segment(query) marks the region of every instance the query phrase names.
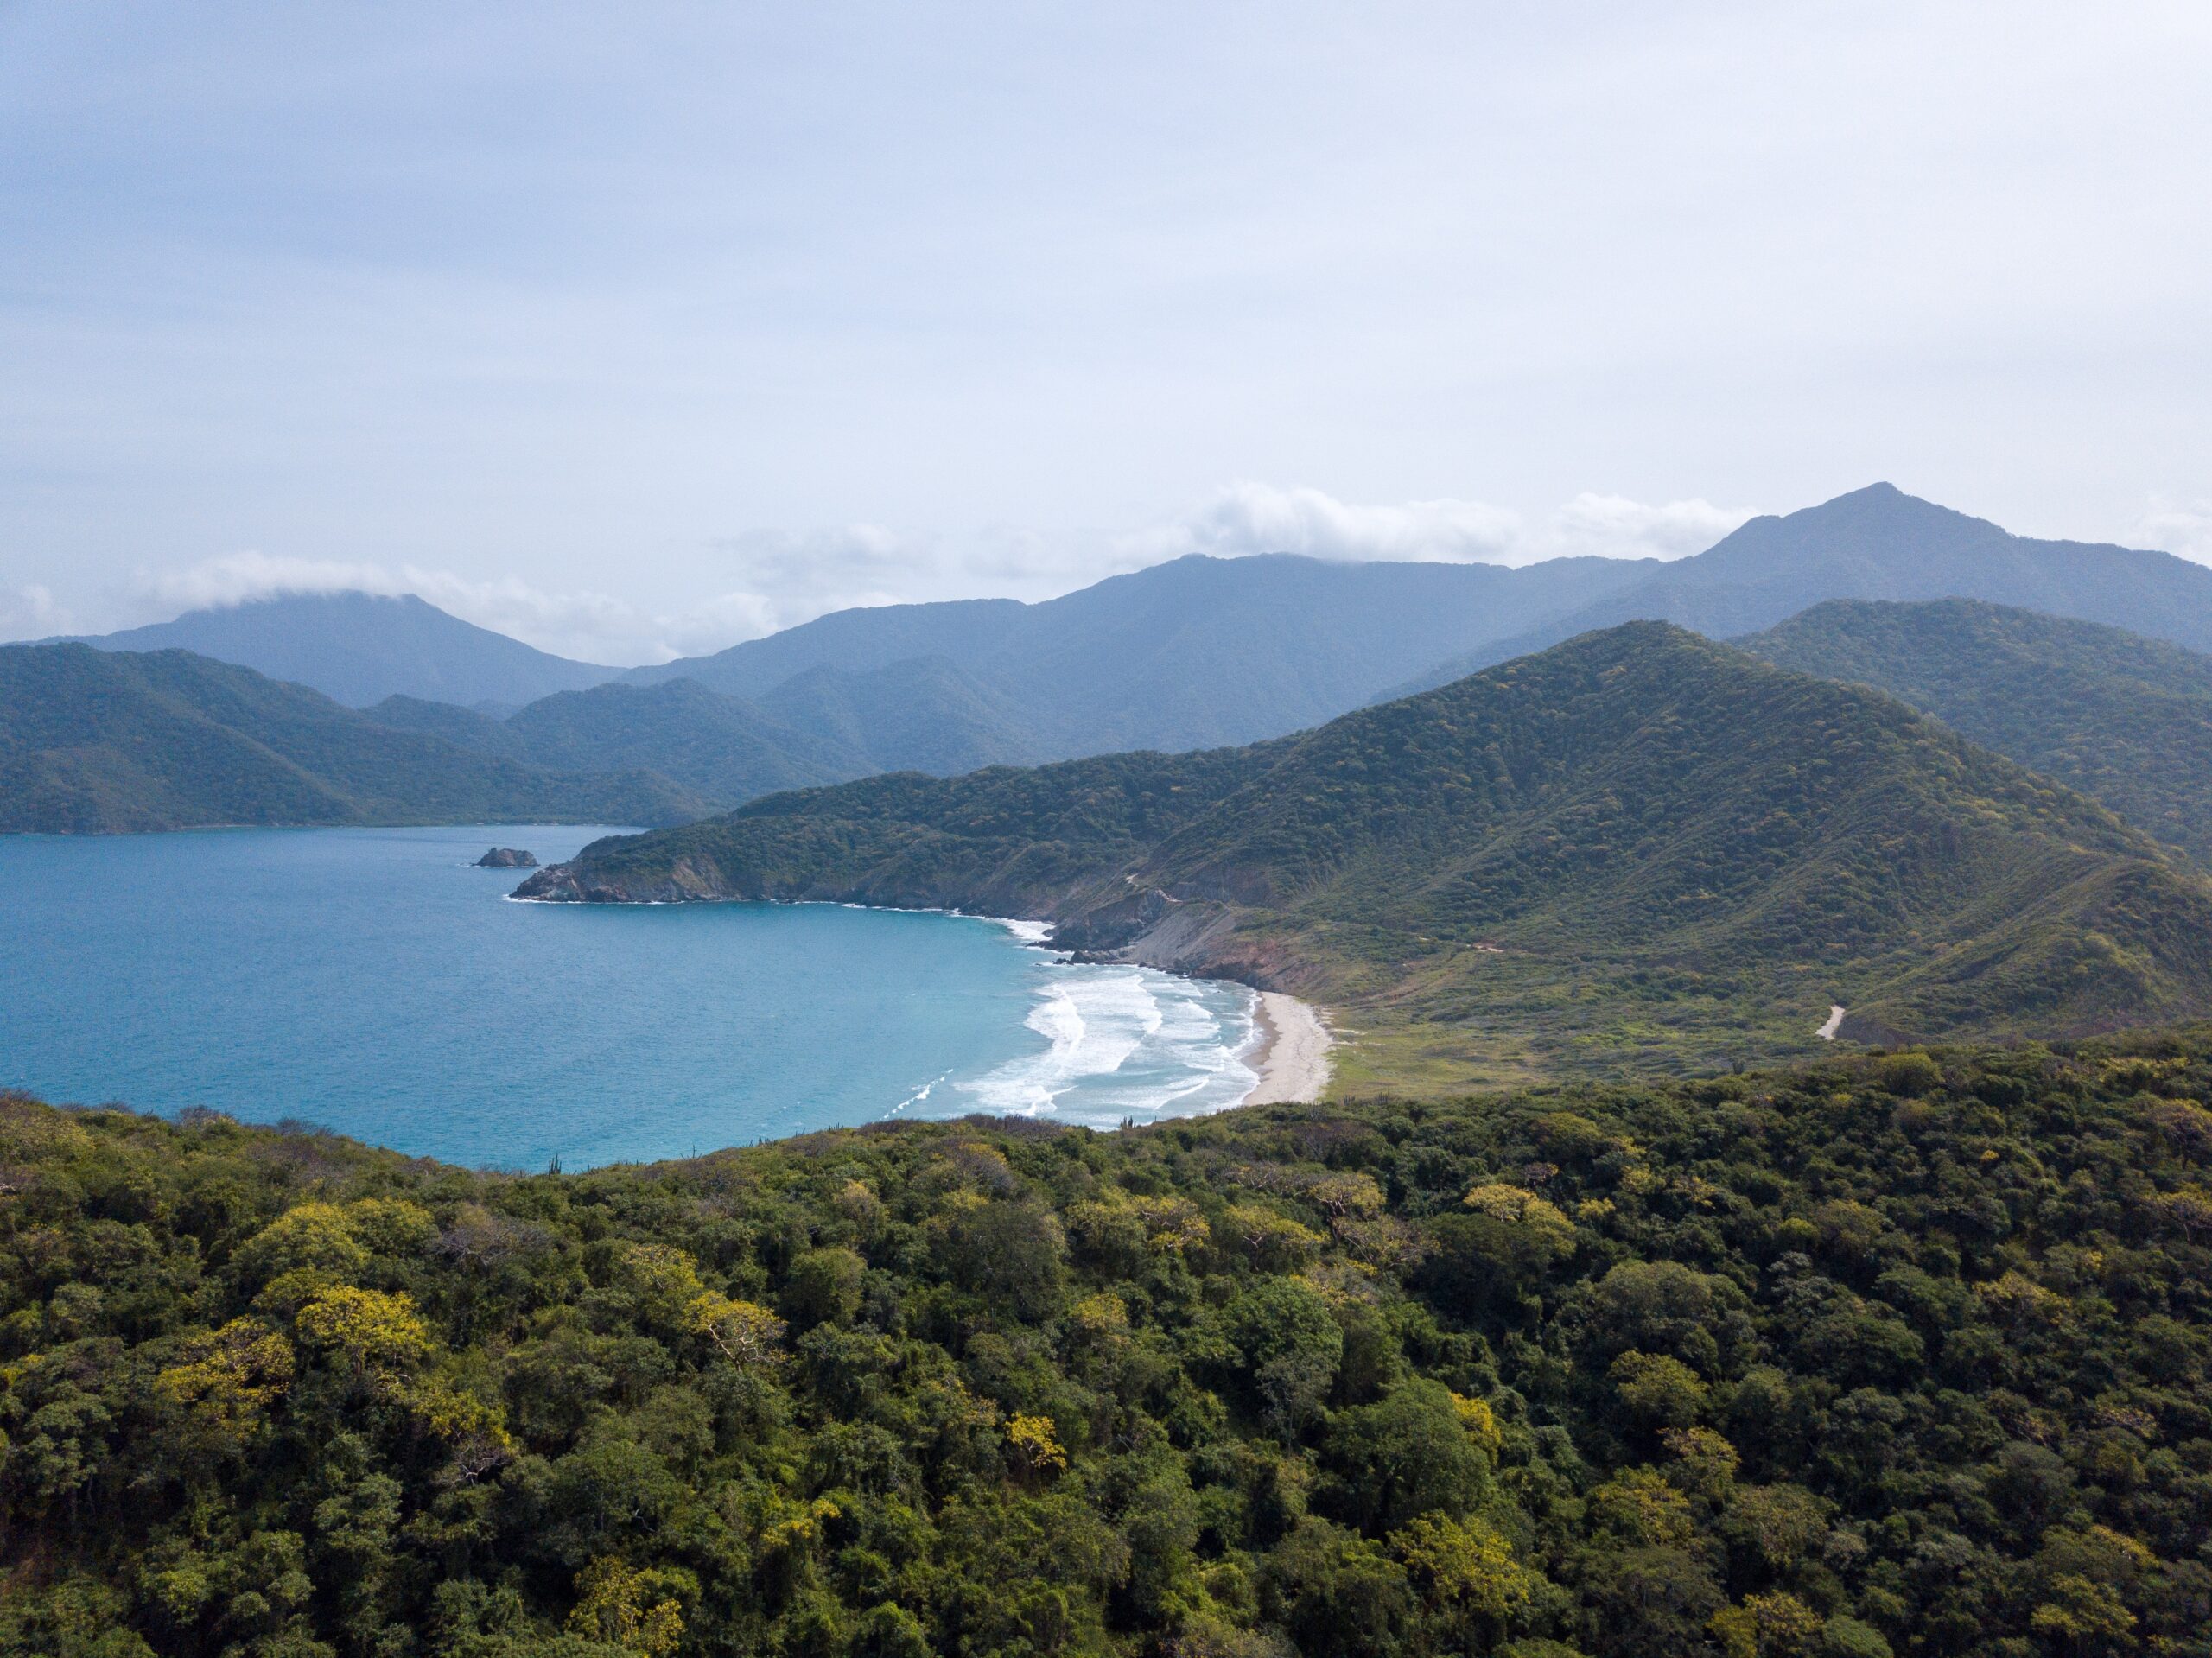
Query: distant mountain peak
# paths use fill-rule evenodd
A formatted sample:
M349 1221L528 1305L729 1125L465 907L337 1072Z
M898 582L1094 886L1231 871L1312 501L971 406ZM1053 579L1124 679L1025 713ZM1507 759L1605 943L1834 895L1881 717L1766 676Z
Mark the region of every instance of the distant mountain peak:
M181 649L309 687L352 707L369 707L397 694L465 706L485 702L519 706L558 691L582 689L615 677L620 670L565 659L462 619L412 594L388 595L349 590L276 594L189 612L175 619L85 640L103 650L133 651Z

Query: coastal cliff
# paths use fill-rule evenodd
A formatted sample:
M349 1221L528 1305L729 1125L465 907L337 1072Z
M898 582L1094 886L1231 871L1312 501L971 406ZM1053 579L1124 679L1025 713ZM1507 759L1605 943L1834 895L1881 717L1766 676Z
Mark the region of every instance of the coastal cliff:
M886 908L944 910L1043 922L1052 927L1050 943L1083 962L1134 964L1248 984L1256 989L1291 992L1312 989L1318 970L1264 931L1263 918L1214 899L1178 899L1161 889L1109 881L1028 888L1003 872L980 881L926 882L868 876L780 886L749 866L734 876L714 859L683 857L642 878L612 873L584 861L542 867L514 891L518 899L550 903L660 904L759 901L855 903Z

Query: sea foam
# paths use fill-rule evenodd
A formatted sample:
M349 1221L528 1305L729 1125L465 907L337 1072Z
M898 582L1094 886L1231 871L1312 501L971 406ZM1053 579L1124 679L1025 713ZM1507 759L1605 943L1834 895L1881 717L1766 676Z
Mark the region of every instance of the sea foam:
M1253 997L1239 986L1183 979L1147 968L1041 962L1036 1001L1025 1023L1046 1041L1045 1051L1001 1064L981 1076L956 1082L944 1109L957 1098L964 1109L999 1115L1041 1115L1098 1127L1216 1110L1237 1102L1255 1084L1256 1076L1246 1062L1254 1034Z

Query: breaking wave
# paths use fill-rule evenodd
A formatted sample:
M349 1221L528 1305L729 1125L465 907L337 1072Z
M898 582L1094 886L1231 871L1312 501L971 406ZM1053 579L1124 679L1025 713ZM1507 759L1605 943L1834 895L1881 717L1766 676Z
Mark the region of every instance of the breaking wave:
M1101 1128L1214 1111L1236 1103L1256 1084L1257 1076L1247 1061L1255 1043L1255 996L1239 985L1180 978L1147 968L1074 964L1046 958L1038 962L1037 1001L1024 1022L1045 1041L1045 1048L936 1091L928 1106L948 1115L978 1110L995 1115L1050 1115L1058 1120Z

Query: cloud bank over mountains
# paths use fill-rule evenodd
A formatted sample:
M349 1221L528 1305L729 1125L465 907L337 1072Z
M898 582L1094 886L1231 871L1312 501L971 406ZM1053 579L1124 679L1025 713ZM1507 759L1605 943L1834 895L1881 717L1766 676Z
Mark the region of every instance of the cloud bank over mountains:
M1717 506L1700 499L1652 505L1613 494L1584 492L1545 518L1533 521L1509 508L1474 500L1440 499L1379 506L1344 502L1319 490L1245 482L1227 487L1202 509L1175 524L1133 537L1129 544L1156 558L1195 552L1229 556L1269 551L1295 552L1330 559L1486 562L1521 565L1562 556L1675 558L1701 551L1755 515L1750 508Z
M381 594L415 594L455 615L563 656L624 666L709 652L846 607L951 598L1007 596L1038 600L1113 575L1194 553L1225 558L1282 551L1333 560L1528 563L1562 555L1674 558L1702 550L1752 515L1751 510L1693 500L1653 505L1587 492L1539 519L1485 501L1443 499L1383 505L1347 502L1319 489L1246 481L1225 487L1189 513L1128 535L1056 537L998 526L963 537L903 535L878 524L855 524L800 531L751 530L713 543L712 553L729 587L671 608L642 604L599 589L550 589L514 575L486 581L417 563L315 559L242 550L173 569L142 567L102 618L73 617L41 587L0 593L0 635L29 637L165 619L183 612L284 594L356 590Z

